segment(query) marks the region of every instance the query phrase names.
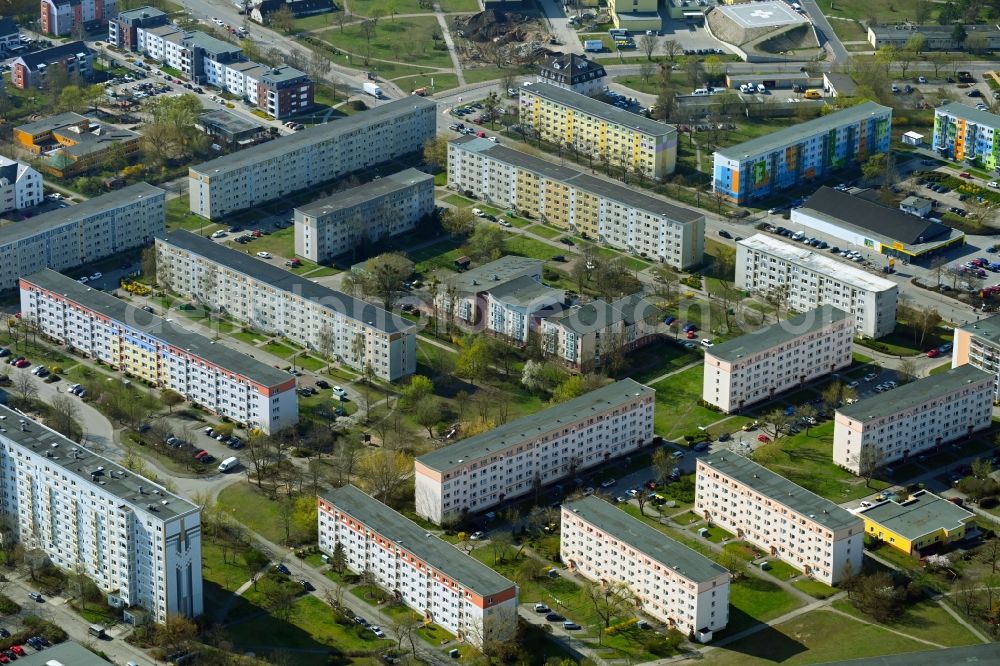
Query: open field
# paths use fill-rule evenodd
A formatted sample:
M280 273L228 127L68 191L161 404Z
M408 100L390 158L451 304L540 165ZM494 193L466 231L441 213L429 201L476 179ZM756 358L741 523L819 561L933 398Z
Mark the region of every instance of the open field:
M978 644L976 637L957 621L937 603L928 599L909 606L897 620L887 625L889 628L926 640L951 647L956 646ZM833 607L858 618L871 621L863 615L845 598L832 602Z
M703 367L696 366L673 375L653 385L656 390L655 423L654 428L656 433L669 440L677 439L688 433L696 430L697 426L706 426L725 417L698 404L702 393Z
M368 66L372 70L376 64L378 76L392 78L387 66L394 62L445 68L452 68L452 63L440 34L440 28L434 16L419 16L392 20L380 19L374 36L367 41L360 24L346 25L342 31L338 28L320 34L321 38L338 48L355 54L355 61L366 55L373 60ZM390 61L390 63L374 61Z

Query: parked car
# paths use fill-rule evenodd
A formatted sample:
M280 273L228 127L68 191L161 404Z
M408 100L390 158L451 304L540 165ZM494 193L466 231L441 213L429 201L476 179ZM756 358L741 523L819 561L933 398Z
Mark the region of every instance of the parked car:
M272 255L268 252L264 251L260 251L256 253L256 256L263 259L270 259Z
M536 603L534 606L534 611L538 613L547 613L551 612L548 606L542 603Z
M551 612L546 615L546 620L550 622L560 622L565 620L564 616L560 614L555 612Z

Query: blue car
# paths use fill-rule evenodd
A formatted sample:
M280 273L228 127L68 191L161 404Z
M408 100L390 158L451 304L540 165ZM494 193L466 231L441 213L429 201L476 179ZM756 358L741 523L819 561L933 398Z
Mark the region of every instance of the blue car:
M787 416L791 416L795 414L796 410L797 409L793 406L789 406L785 408L784 413Z
M668 316L664 318L663 322L665 325L669 325L673 323L677 319L673 316Z

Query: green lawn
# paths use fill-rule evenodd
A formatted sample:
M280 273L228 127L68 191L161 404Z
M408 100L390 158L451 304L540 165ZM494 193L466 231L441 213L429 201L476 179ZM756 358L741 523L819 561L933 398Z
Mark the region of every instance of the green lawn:
M279 543L284 541L284 534L279 517L278 506L276 502L270 500L248 483L236 483L225 488L219 494L217 503L220 510L246 526L251 530L259 533L269 540Z
M560 230L540 224L535 224L528 227L526 230L531 233L551 240L566 233L565 230Z
M476 12L480 11L478 0L441 0L439 2L442 12L446 13L463 12Z
M456 207L467 207L472 205L474 201L458 194L451 194L444 197L442 201Z
M894 634L876 626L855 622L829 611L815 610L783 624L760 631L733 643L711 650L700 663L706 666L760 666L777 664L792 666L926 650L932 648L928 645Z
M351 0L349 4L350 11L356 16L362 16L366 17L371 15L371 10L376 7L380 8L387 13L379 22L391 22L392 20L387 11L388 4L383 0ZM391 3L397 14L408 14L429 13L429 11L421 7L418 0L399 0ZM397 22L402 19L396 19Z
M269 342L263 346L262 349L276 356L283 358L289 357L295 350L292 348L280 342Z
M233 337L248 344L254 345L267 340L267 336L265 334L250 330L242 330L232 334Z
M328 364L326 361L310 356L301 355L295 358L295 365L300 368L313 372L317 372Z
M781 580L787 581L803 573L782 560L768 560L769 569L767 569L768 573Z
M166 214L166 225L168 230L179 229L183 229L194 232L210 223L206 219L191 213L189 207L189 198L186 196L179 196L166 202L165 208Z
M926 599L907 607L899 619L887 625L890 628L926 640L951 647L978 644L978 639L953 618L950 614L934 601ZM853 616L872 621L857 610L848 600L843 599L832 602L834 607Z
M650 266L649 262L643 260L618 251L610 248L599 246L592 246L592 252L599 258L609 260L616 259L620 259L627 268L638 271L644 270Z
M867 31L857 20L839 20L836 18L831 18L829 22L833 28L836 35L843 41L867 41ZM869 44L869 48L872 48Z
M458 77L454 74L437 71L410 73L390 79L403 90L409 92L422 87L427 88L428 94L432 95L453 89L458 86Z
M260 251L267 251L279 258L290 258L295 256L294 249L294 226L289 226L254 239L242 245L232 241L226 242L226 245L235 250L253 255Z
M677 439L686 434L696 431L697 426L707 426L725 416L697 404L702 395L703 367L699 365L679 372L651 386L656 390L655 421L655 432L669 440Z
M758 623L766 622L789 612L802 605L797 598L774 583L752 576L732 582L730 588L730 619L724 632L728 635L734 634Z
M860 20L866 20L871 17L876 19L881 23L895 24L915 19L916 2L898 2L894 0L817 0L818 6L826 16L842 17ZM931 24L937 18L936 10L932 15ZM837 23L841 22L831 18L830 23ZM939 6L932 4L935 9Z
M939 374L945 372L951 368L951 361L947 361L933 368L929 371L929 375L934 375Z
M319 34L321 38L338 48L355 54L354 61L367 54L370 58L414 65L451 68L452 62L440 34L440 28L435 16L398 18L394 21L386 19L380 20L374 35L368 43L359 24L345 26L343 32L338 28ZM387 77L391 76L383 62L373 62L380 76ZM352 5L352 11L364 13L356 8Z
M425 276L432 271L443 268L454 269L454 261L463 255L460 240L450 237L416 250L408 251L407 255L415 265L415 272Z
M510 235L504 243L504 247L507 254L513 254L541 260L550 260L552 256L559 254L569 257L572 253L554 247L538 240L517 235Z
M836 594L838 590L819 581L808 579L802 579L791 583L795 588L817 599L825 599Z

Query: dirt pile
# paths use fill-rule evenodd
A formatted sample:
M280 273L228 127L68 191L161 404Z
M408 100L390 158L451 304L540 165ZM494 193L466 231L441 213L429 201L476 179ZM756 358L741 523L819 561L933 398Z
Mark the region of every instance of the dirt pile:
M497 43L524 42L538 32L538 27L530 18L516 13L490 9L467 17L456 17L454 23L460 37L464 37L474 42L492 42Z

